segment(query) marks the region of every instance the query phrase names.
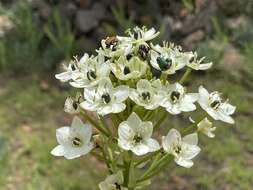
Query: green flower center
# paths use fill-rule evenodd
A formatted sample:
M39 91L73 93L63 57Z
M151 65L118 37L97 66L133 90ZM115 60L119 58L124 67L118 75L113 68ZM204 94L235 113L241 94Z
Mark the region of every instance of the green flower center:
M104 103L108 104L111 100L111 98L109 94L108 93L104 93L101 97Z
M159 66L162 71L166 71L167 70L171 67L172 63L172 59L168 58L164 59L166 58L161 57L157 57L157 59L156 59Z

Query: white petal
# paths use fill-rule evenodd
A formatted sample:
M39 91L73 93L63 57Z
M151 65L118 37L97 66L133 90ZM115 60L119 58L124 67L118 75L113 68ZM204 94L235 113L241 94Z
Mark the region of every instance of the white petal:
M61 145L59 145L55 147L51 152L52 155L57 156L63 156L64 154L64 147Z
M128 124L128 122L124 121L121 123L120 124L118 129L118 133L119 139L121 139L125 141L128 141L133 138L135 134L133 130Z
M193 159L198 153L199 155L199 153L201 149L197 146L193 145L183 144L182 147L182 154L181 152L180 157L184 158L182 159L186 159L188 160Z
M173 143L179 144L177 143L181 141L181 136L179 132L175 129L171 129L168 133L166 137L163 137L162 141L162 145L163 147L166 152L170 152L171 149L173 144L175 144Z
M129 124L129 125L138 127L141 123L142 121L139 117L135 112L132 112L130 116L128 117L127 121Z
M83 102L79 104L80 106L81 107L86 110L92 111L96 111L97 109L97 105L95 103L91 102L83 101L85 102Z
M182 140L186 143L192 145L197 145L198 143L198 137L197 133L194 133L184 136Z
M157 140L150 138L146 141L145 140L145 144L149 147L149 152L153 152L159 150L160 148L160 146Z
M127 99L129 95L129 87L127 86L122 86L124 85L120 86L119 86L115 88L114 96L116 97L116 101L119 102L125 101Z
M147 154L149 151L149 147L147 145L143 144L139 144L135 146L131 149L132 152L138 156L141 156Z
M137 90L146 91L150 91L151 87L151 85L149 81L145 79L142 79L138 81L137 86Z
M116 103L111 106L113 106L112 110L113 108L113 113L118 113L123 111L124 109L125 111L126 105L123 103Z
M92 143L89 143L89 144L82 146L84 147L76 148L65 148L65 152L64 157L67 159L72 159L80 157L80 156L88 154L92 149L94 147Z
M60 145L64 145L69 144L68 138L69 136L70 131L70 127L69 127L65 126L67 127L62 127L57 129L56 132L56 136L57 140Z
M183 166L181 167L189 168L193 166L193 162L190 160L185 160L181 158L176 158L175 161L178 165Z
M153 126L152 122L142 122L139 126L135 125L132 126L132 129L137 133L141 135L143 139L148 139L152 136L153 130Z
M60 73L55 75L55 78L63 82L66 82L72 79L72 71L65 71L67 72Z
M72 122L70 131L71 135L76 136L80 136L82 139L84 144L86 144L90 141L92 134L92 129L91 125L87 124L83 124L83 122L76 116L75 116Z
M234 113L236 109L236 107L228 103L224 103L220 106L220 110L221 108L225 114L230 115Z

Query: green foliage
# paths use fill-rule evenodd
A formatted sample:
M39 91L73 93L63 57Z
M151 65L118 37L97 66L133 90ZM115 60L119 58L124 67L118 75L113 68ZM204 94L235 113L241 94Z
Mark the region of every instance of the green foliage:
M28 73L32 71L38 72L43 71L53 70L59 62L64 59L69 59L74 53L77 48L74 39L74 35L71 30L69 22L62 19L57 9L54 9L52 19L44 25L44 31L40 29L42 24L39 19L34 14L30 4L25 1L19 1L11 17L14 24L14 28L12 32L6 34L6 35L0 42L0 69L18 74L23 73ZM6 11L2 11L3 14L6 14Z

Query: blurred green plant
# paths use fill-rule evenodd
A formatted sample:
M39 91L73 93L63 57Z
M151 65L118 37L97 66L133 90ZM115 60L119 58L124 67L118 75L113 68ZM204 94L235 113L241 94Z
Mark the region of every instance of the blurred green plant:
M70 56L78 49L74 39L75 39L74 34L71 30L69 22L65 19L63 20L57 8L55 8L52 14L52 18L48 22L44 24L43 30L40 29L43 24L33 11L31 5L25 1L18 1L16 8L12 10L12 14L8 14L8 15L14 24L14 29L5 35L6 36L0 40L0 71L6 71L17 74L23 74L33 71L37 72L53 70L59 62L66 59L70 59ZM7 13L3 7L2 16Z

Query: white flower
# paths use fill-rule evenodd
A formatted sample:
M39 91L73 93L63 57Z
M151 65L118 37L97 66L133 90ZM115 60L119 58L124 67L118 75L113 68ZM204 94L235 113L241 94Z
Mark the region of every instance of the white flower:
M118 171L117 173L109 176L104 180L106 181L101 182L99 185L100 190L127 190L129 189L122 186L122 185L124 181L124 179L122 171Z
M105 78L99 82L98 86L93 88L88 88L84 89L84 97L85 101L80 104L81 107L87 110L93 111L97 111L97 113L101 115L105 115L111 113L118 113L124 110L126 107L125 103L122 103L128 98L129 94L129 87L124 85L118 86L114 89L113 86L109 78Z
M200 152L200 148L197 146L198 142L198 138L197 133L189 134L182 138L181 137L180 133L175 129L171 129L167 135L167 137L163 136L162 141L162 145L164 150L168 153L173 155L174 157L175 162L179 165L184 167L189 168L193 166L193 162L192 159Z
M223 102L221 98L219 93L217 92L216 91L209 94L209 93L204 87L200 86L199 89L199 97L198 101L200 105L213 119L218 120L232 124L234 123L234 119L229 115L232 115L235 111L236 107L231 105L227 101Z
M180 52L180 49L176 48L164 47L157 45L156 46L152 46L153 50L151 50L151 58L150 62L153 67L158 70L162 71L163 73L170 74L174 74L176 71L181 69L188 63L189 59L190 59L188 54Z
M153 127L152 122L142 122L138 115L137 115L134 111L128 118L127 120L120 123L118 130L119 139L118 140L118 144L122 149L126 150L130 150L135 154L139 156L152 152L156 151L160 148L159 144L155 139L151 138L153 131Z
M105 61L104 55L98 54L98 56L89 58L85 62L85 64L80 64L78 68L79 68L79 72L75 72L72 77L72 79L73 81L69 83L74 87L79 88L91 87L97 85L100 80L104 78L109 76L110 70L109 61Z
M148 30L144 27L140 28L138 27L136 27L131 30L133 31L129 30L126 32L128 33L130 37L125 37L117 36L118 39L128 41L135 43L137 43L149 41L155 38L159 35L160 32L155 32L157 31L153 28L152 28Z
M212 62L206 63L202 63L205 58L206 57L203 57L198 60L197 58L197 54L198 53L194 52L191 57L189 63L188 61L187 66L195 70L206 70L210 68L212 68L210 67L214 64Z
M64 105L64 110L66 113L75 114L80 112L80 105L79 107L80 101L82 97L80 94L77 94L76 98L68 97L67 98Z
M66 126L60 128L56 130L56 137L59 144L59 145L54 148L51 152L52 155L57 156L63 156L67 159L73 159L79 157L88 153L92 150L93 146L93 143L91 142L92 130L91 126L88 124L83 124L83 122L76 116L75 116L72 122L71 127Z
M182 112L187 112L192 111L196 109L196 107L194 104L194 102L196 102L198 98L198 94L196 93L187 93L186 95L185 89L183 86L178 83L174 83L176 84L166 84L163 91L162 90L163 99L160 104L163 108L164 106L168 112L172 114L178 114Z
M199 131L201 132L210 138L214 138L215 136L216 135L212 132L216 130L216 129L217 128L212 126L212 122L211 122L206 118L205 118L197 124L198 130Z
M162 98L161 94L159 93L161 89L162 85L160 80L155 80L151 81L151 82L145 79L142 79L138 81L136 89L131 89L130 92L130 98L137 104L144 107L145 109L152 110L153 110L160 106L159 105Z
M123 80L135 79L140 77L145 74L147 67L147 63L146 63L142 61L137 57L133 57L129 59L128 61L126 56L121 56L115 63L111 63L111 69L114 74L118 79Z

